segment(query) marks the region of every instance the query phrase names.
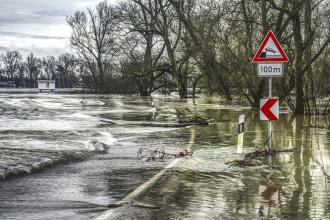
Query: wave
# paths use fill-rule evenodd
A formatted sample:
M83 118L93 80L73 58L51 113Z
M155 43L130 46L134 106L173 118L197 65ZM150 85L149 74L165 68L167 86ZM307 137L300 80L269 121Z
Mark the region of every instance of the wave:
M103 152L107 151L108 148L116 142L117 142L117 139L112 137L112 136L109 132L103 131L99 131L92 135L92 139L88 140L85 145L88 151Z
M110 146L117 142L117 139L113 138L109 132L104 131L100 131L93 134L90 140L87 141L85 150L56 150L34 149L12 148L0 148L1 161L0 162L0 180L12 176L18 176L35 172L60 164L70 163L70 162L88 159L88 158L96 153L105 153Z
M70 118L77 118L88 119L92 119L96 117L90 116L90 115L78 112L77 112L75 113L74 113L68 116Z
M59 164L67 163L69 162L86 159L92 155L91 152L85 151L60 151L38 150L15 149L7 148L1 148L0 153L2 158L0 166L0 180L12 176L17 176L31 173Z
M80 103L81 105L86 106L103 106L106 104L102 101L98 100L81 100Z

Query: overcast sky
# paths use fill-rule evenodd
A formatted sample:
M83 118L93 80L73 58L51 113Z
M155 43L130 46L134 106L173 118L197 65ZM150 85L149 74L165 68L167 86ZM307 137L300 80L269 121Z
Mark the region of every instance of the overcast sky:
M52 55L56 56L61 53L68 51L69 38L71 33L70 28L66 23L66 16L72 15L76 10L84 10L88 7L92 7L97 4L101 0L0 0L0 54L8 50L18 50L25 55L29 52L33 52L38 56L45 56ZM114 2L117 0L107 0L110 2Z

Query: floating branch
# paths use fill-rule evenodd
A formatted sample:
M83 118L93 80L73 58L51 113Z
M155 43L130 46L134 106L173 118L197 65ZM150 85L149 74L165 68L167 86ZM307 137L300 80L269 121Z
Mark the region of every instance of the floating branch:
M190 124L203 125L207 125L209 124L209 120L198 116L194 116L194 117L187 118L183 118L179 119L178 123L181 124Z
M243 160L235 160L224 163L229 165L229 167L234 166L242 167L249 166L253 166L260 165L255 159L255 158L269 156L275 155L279 153L287 152L291 152L295 151L295 148L291 149L286 149L280 150L272 149L273 150L266 149L258 149L255 151L248 153L245 155Z
M155 127L177 128L178 128L196 125L207 125L211 122L207 119L205 119L200 117L194 116L196 117L180 119L179 121L175 123L169 122L170 123L158 122L129 122L129 123L121 121L116 121L108 119L103 119L100 121L113 125L117 125L136 126Z
M330 130L330 125L322 125L324 126L320 125L309 125L306 127L313 128L328 129Z
M229 165L229 167L235 166L240 167L252 166L256 166L260 164L255 160L251 160L245 159L243 160L235 160L228 162L224 163L227 164Z
M244 159L253 159L258 157L262 157L275 155L279 153L288 152L292 152L296 149L294 148L292 149L285 149L281 150L271 149L272 150L266 149L257 149L256 151L248 153L245 155Z
M287 152L291 152L295 151L296 148L288 149L277 150L275 149L267 149L266 146L271 137L272 136L270 136L263 145L256 150L252 152L245 154L244 159L242 160L235 160L224 163L229 165L229 167L233 166L242 167L248 166L252 166L261 165L255 160L253 159L257 158L262 157L275 155L279 153Z
M157 148L154 150L152 150L144 148L140 148L137 153L137 158L140 160L153 161L158 160L162 160L172 158L176 158L188 156L192 156L193 152L186 149L184 149L175 154L165 152L164 147L160 147L162 148Z

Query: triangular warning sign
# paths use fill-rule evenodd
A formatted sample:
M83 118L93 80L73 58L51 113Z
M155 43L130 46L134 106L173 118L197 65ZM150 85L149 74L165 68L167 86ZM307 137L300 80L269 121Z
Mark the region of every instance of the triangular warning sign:
M280 45L273 32L269 31L266 36L256 54L253 59L253 62L257 63L268 62L288 62L288 58L287 56Z

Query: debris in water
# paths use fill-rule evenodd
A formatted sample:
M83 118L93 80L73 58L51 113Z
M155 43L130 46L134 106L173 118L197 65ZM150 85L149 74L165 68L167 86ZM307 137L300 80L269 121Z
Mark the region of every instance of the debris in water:
M273 149L266 149L266 144L268 143L269 139L269 137L262 147L260 147L256 150L252 152L245 154L244 159L242 160L235 160L224 163L229 165L229 167L234 166L241 167L252 166L256 166L261 164L254 160L255 158L269 156L275 155L279 153L288 152L293 152L297 148L279 150Z
M139 148L138 152L137 153L137 158L140 160L153 161L158 160L162 160L172 158L178 158L188 156L192 156L193 152L193 151L186 149L186 148L180 151L175 154L173 153L169 153L165 152L164 147L160 147L162 148L157 148L154 150L152 150L144 148Z
M315 128L326 129L330 130L330 125L308 125L307 127L311 128Z
M211 121L207 119L206 119L196 116L188 118L182 118L178 120L178 122L130 122L116 121L108 119L101 119L101 122L107 123L111 125L119 125L134 126L153 127L157 127L174 128L178 128L191 126L198 125L209 125L209 124Z
M235 160L228 162L224 163L226 164L229 164L229 167L233 166L242 167L251 166L255 166L260 165L260 162L255 160L249 159L245 159L243 160Z
M292 152L296 149L295 148L289 149L278 150L274 149L268 150L270 149L260 149L260 148L256 150L256 151L248 153L245 155L244 159L253 159L257 157L259 157L270 156L275 155L279 153L288 152Z
M180 124L190 124L203 125L207 125L209 124L209 120L198 116L193 116L195 117L185 118L180 118L178 122Z

